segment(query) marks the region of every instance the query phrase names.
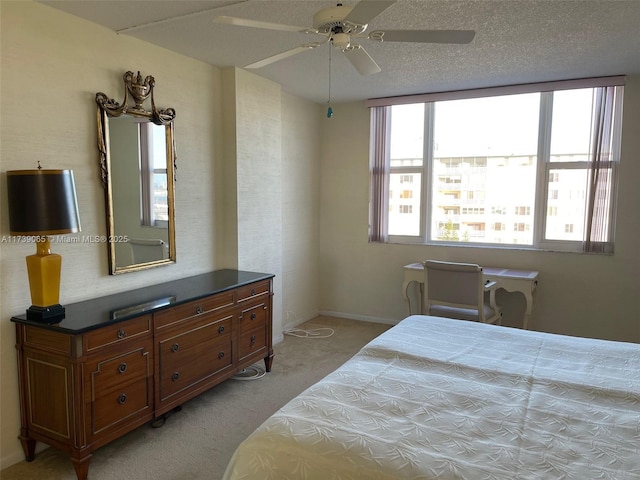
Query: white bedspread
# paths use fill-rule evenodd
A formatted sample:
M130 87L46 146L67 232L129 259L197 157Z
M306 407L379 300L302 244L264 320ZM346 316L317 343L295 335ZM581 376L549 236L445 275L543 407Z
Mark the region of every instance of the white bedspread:
M365 346L358 354L333 373L298 396L270 418L239 446L225 473L224 480L349 479L460 479L477 480L640 479L640 345L562 336L476 323L413 315Z

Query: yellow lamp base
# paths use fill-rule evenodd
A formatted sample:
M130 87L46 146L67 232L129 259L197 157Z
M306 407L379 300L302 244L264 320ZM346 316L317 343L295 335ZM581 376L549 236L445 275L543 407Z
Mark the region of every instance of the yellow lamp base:
M32 320L53 321L64 318L64 309L59 303L61 263L62 259L61 255L51 253L50 242L46 236L36 242L37 253L26 257L32 305L27 311L27 318Z

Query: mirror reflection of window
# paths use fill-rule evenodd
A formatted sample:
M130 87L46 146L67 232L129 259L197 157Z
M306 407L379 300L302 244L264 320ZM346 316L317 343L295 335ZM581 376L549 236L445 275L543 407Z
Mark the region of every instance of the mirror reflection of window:
M109 119L111 158L110 164L113 189L113 236L124 240L112 243L116 269L153 261L161 261L170 258L169 208L168 174L167 133L166 127L153 124L148 118L123 115Z
M169 220L168 203L168 182L166 158L166 144L165 127L148 122L139 123L140 163L141 197L140 201L141 225L146 226L166 228Z

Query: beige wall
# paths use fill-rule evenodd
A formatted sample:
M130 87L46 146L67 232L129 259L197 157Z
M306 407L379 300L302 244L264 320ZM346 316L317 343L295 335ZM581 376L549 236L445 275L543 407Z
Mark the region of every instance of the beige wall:
M222 74L225 93L234 92L234 102L225 94L224 107L224 141L225 145L224 178L237 178L237 182L228 182L224 187L225 209L224 234L226 255L236 250L235 260L239 269L274 272L274 338L281 339L284 326L300 323L318 315L318 221L319 215L318 176L320 160L319 108L316 104L282 92L279 85L237 68L224 68Z
M122 76L126 70L140 70L143 75L154 75L156 103L159 107L173 107L177 110L176 126L178 161L176 192L176 224L177 264L136 273L108 276L107 245L102 243L53 244L52 249L63 256L61 299L64 304L216 269L214 233L216 229L213 165L221 142L219 125L220 70L210 66L110 31L39 4L28 2L1 2L1 21L1 149L2 191L6 185L5 170L36 168L38 160L44 168L69 168L74 170L83 235L104 235L106 231L104 199L98 164L95 92L103 92L121 102L124 94ZM34 246L2 243L0 247L2 294L0 325L1 359L1 426L2 466L23 458L17 437L19 426L14 325L8 320L13 315L23 313L30 303L24 256L34 253ZM6 196L3 191L1 234L8 235Z
M640 216L637 211L640 206L640 164L638 160L640 142L640 77L628 77L625 95L615 254L610 256L465 247L446 247L417 245L367 244L369 113L362 103L334 106L334 119L324 124L323 136L320 257L321 261L320 288L321 311L353 318L375 319L379 321L393 323L407 315L407 310L402 298L403 265L430 258L538 270L540 274L532 328L556 333L640 342L640 291L638 277L640 270ZM499 297L506 305L506 323L517 325L524 308L523 295L516 294Z
M1 38L0 103L1 235L9 235L5 188L7 170L35 168L39 160L45 168L72 168L75 174L83 235L106 234L104 201L98 165L95 93L100 91L121 102L124 92L122 76L126 70L140 70L143 75L154 75L157 106L176 108L177 177L176 192L176 265L109 277L106 244L53 244L53 250L63 256L61 303L65 304L222 268L239 268L276 273L274 307L274 336L282 337L282 311L292 309L282 305L285 298L297 298L296 308L310 319L318 312L317 298L303 288L290 294L281 291L285 244L305 253L300 264L286 264L287 273L295 275L298 269L317 279L317 244L304 242L317 236L317 225L306 221L297 229L298 217L282 220L292 195L318 213L317 189L304 192L299 189L309 181L305 166L319 165L318 142L311 129L318 106L282 93L279 86L247 72L216 68L103 28L37 3L0 1ZM0 447L0 469L24 459L19 442L19 416L14 325L8 319L23 312L30 302L24 256L33 254L34 246L0 243ZM306 156L286 182L281 182L283 164L292 162L292 148L279 145L295 138L297 153ZM283 223L288 223L287 232L294 238L284 238ZM261 142L257 142L255 132L262 132ZM280 117L274 124L273 111Z
M282 163L283 179L282 206L282 275L284 303L283 326L293 326L317 316L319 307L319 260L320 176L321 128L324 121L324 107L288 94L282 93L282 100Z
M282 277L281 273L282 255L282 190L283 186L281 165L282 121L281 87L277 84L240 69L235 69L236 110L235 118L236 130L237 206L238 250L238 269L253 271L268 271L276 275L273 282L274 295L273 304L274 329L277 336L281 337L282 301Z

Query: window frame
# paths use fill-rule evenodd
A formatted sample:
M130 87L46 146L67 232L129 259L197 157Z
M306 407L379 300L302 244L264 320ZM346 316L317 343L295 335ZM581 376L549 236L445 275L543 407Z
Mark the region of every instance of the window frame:
M567 251L582 252L584 241L560 240L553 240L545 238L547 224L548 200L549 190L552 183L551 174L553 170L574 169L584 169L589 172L589 161L551 162L551 123L553 111L553 92L555 91L612 86L621 88L616 92L615 103L614 132L612 138L612 161L608 162L612 177L611 208L609 212L609 243L612 249L605 252L612 253L615 234L615 224L618 183L618 165L620 161L622 108L625 76L620 76L502 87L401 97L395 97L388 99L376 99L367 101L367 107L400 105L410 103L424 103L424 138L422 166L407 166L391 167L387 147L388 178L396 174L421 174L420 211L419 235L388 235L388 218L384 220L387 227L386 243L421 244L452 246L485 247L508 249ZM531 244L471 242L432 239L432 219L435 189L430 188L433 184L433 145L435 103L439 101L509 95L521 93L540 93L537 158L536 168L534 210L532 226L533 236ZM392 125L392 114L390 108L388 124ZM386 131L388 143L391 128ZM503 227L507 224L502 220Z

